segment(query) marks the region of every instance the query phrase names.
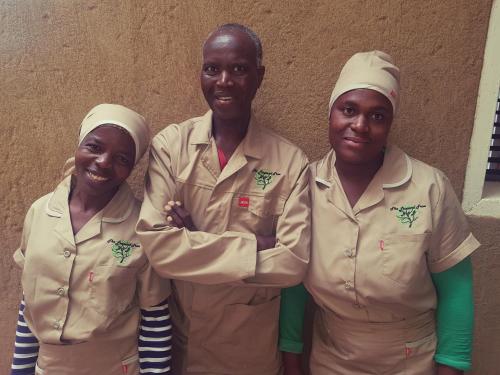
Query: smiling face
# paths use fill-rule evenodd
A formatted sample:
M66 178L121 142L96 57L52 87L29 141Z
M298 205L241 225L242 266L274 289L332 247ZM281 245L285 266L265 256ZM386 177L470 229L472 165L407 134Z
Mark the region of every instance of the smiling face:
M96 196L110 194L114 194L118 188L129 176L134 166L135 154L135 144L131 136L125 130L112 126L105 125L97 128L91 132L85 137L76 151L75 160L76 188L84 191L89 194Z
M393 118L393 112L391 103L385 96L376 91L368 89L356 89L345 93L338 98L333 105L330 115L329 140L332 147L335 151L337 160L345 163L358 165L369 164L382 160L384 148L386 144Z
M257 66L257 53L255 45L248 35L239 30L229 29L220 31L209 37L204 46L203 53L203 64L200 78L202 90L206 100L213 112L214 119L223 121L244 119L250 116L251 104L262 81L265 70L263 66Z

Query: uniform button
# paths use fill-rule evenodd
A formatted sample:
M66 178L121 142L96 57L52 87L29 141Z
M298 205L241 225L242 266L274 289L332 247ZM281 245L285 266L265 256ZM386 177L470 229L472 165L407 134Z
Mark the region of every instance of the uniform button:
M60 296L64 296L65 292L65 289L61 287L59 288L58 288L56 293Z
M60 325L59 321L55 321L53 324L53 328L57 330L59 330L61 325Z
M350 290L353 289L353 285L352 285L351 281L346 281L345 284L345 288L346 290Z
M65 250L63 254L65 258L69 258L71 254L72 253L68 250Z
M344 250L344 253L346 257L353 257L354 255L354 250L352 249L348 249Z

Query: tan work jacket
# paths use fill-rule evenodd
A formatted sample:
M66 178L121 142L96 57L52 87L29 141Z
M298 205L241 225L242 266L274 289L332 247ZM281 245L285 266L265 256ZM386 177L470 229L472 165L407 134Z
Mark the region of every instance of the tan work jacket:
M14 255L15 262L23 269L22 284L26 306L24 313L26 322L40 343L39 367L51 374L62 372L52 371L50 365L44 369L44 353L51 347L58 346L57 362L68 367L68 373L79 374L78 369L69 364L70 357L78 357L76 348L83 347L88 355L89 346L79 344L91 341L97 358L80 358L82 371L94 368L94 373L106 373L109 369L101 367L100 358L114 358L116 369L121 373L122 362L129 363L132 356L138 363L137 354L138 325L140 314L139 307L150 307L162 302L170 294L169 283L159 278L149 264L135 233L135 229L140 207L128 185L124 183L107 206L92 218L73 236L68 201L70 181L69 176L51 193L37 200L30 208L25 219L21 245ZM65 355L65 350L73 355Z
M144 200L137 228L140 239L152 264L160 275L173 279L173 300L170 305L174 327L174 369L179 373L228 374L277 374L280 366L277 339L280 288L300 283L304 276L309 259L310 217L307 158L299 148L267 129L261 127L252 119L247 134L221 172L216 145L212 133L212 114L210 110L206 115L167 127L153 139ZM163 206L170 200L182 201L199 231L193 232L172 227L166 221ZM276 235L277 241L276 248L256 252L256 235Z
M312 244L310 265L305 284L321 309L315 318L316 331L332 331L331 327L336 327L338 333L315 335L316 346L326 353L333 340L343 336L340 330L353 326L363 330L363 323L367 323L363 339L353 340L362 347L368 340L366 332L378 333L370 323L386 323L383 334L412 341L404 332L409 332L415 321L419 321L419 327L432 327L430 333L434 332L433 315L422 324L422 317L436 309L436 295L430 273L445 271L471 254L480 245L470 231L464 214L448 179L438 170L410 157L395 146L388 146L383 164L355 206L351 207L335 169L335 153L331 150L323 159L311 165L312 229ZM417 342L422 338L418 334L429 333L429 329L413 330L416 336L412 339ZM330 355L325 355L324 361L335 362ZM338 373L331 369L317 374ZM366 347L360 349L359 353L369 354ZM371 351L371 355L376 357L384 354ZM345 348L346 354L353 348ZM391 331L391 322L395 328Z

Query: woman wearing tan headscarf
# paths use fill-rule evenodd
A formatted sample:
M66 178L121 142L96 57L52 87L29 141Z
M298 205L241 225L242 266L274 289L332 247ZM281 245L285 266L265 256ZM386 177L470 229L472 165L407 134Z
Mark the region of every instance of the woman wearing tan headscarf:
M442 172L409 156L397 147L388 143L388 135L399 103L399 71L388 54L378 51L356 54L346 63L334 88L329 105L329 138L332 149L323 159L311 165L312 231L311 259L305 285L318 306L314 319L313 341L310 365L312 375L396 374L429 375L461 374L471 366L471 353L473 310L471 264L469 255L480 245L469 231L465 217L449 181ZM302 320L289 311L297 308L295 293L301 295L300 289L283 291L281 322L281 349L288 352L300 351L300 336L294 324ZM290 355L285 355L285 375L296 374L301 370L291 364Z
M124 106L102 103L91 110L81 124L78 145L74 158L68 160L68 174L52 193L37 200L31 207L26 216L21 243L14 255L15 262L22 268L22 283L24 298L19 315L14 356L11 374L83 375L88 374L133 375L148 369L163 374L169 373L170 353L170 327L166 299L170 292L168 282L159 278L149 264L135 233L140 204L125 181L147 148L149 141L149 126L142 116Z

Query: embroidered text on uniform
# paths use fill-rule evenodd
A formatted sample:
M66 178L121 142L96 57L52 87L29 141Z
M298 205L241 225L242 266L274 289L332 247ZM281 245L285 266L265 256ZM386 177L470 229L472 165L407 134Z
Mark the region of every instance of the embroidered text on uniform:
M425 208L425 205L417 204L418 205L407 206L395 207L391 207L390 211L397 211L396 216L401 224L408 224L410 229L413 224L418 218L418 212L420 208Z
M108 239L107 243L111 243L113 244L111 249L112 251L113 256L118 260L118 263L123 264L126 259L131 255L133 248L140 247L140 245L136 244L133 243L129 241L123 240L116 241L112 239Z
M254 169L255 174L255 178L257 186L262 187L263 191L268 185L272 183L274 176L280 175L280 173Z

